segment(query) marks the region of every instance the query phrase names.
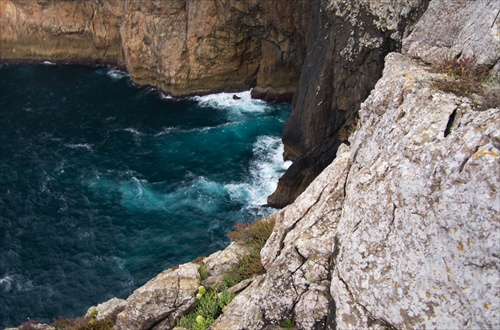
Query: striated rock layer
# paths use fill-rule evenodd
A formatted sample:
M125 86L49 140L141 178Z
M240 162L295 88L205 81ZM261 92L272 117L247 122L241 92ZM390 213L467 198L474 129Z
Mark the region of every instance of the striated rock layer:
M118 65L127 69L135 83L144 86L154 86L174 96L211 93L221 91L238 91L255 87L253 92L255 97L271 100L290 100L296 87L304 54L303 27L308 14L309 1L283 0L270 2L254 0L208 0L130 1L114 0L98 1L6 0L0 2L0 57L2 61L42 61L100 63Z

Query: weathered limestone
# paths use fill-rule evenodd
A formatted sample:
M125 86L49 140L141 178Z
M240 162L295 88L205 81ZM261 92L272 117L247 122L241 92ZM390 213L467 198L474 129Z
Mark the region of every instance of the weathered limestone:
M89 316L93 311L97 311L97 316L96 314L95 319L99 321L116 314L121 311L125 308L126 302L124 299L119 299L115 297L111 299L96 306L93 306L88 309L86 316Z
M15 60L20 61L39 61L48 60L56 62L89 63L103 63L124 66L124 59L122 55L121 38L119 28L122 12L122 0L109 0L105 2L89 1L60 1L56 2L45 0L32 1L28 0L13 1L3 0L0 4L0 60L5 61Z
M261 253L267 273L258 278L228 305L216 324L215 329L261 329L270 324L279 324L291 317L299 329L420 328L497 328L500 324L497 316L500 311L499 287L500 283L500 193L500 107L476 112L470 99L438 91L430 85L439 76L399 53L387 55L384 75L361 108L359 128L351 139L351 148L342 145L334 162L322 172L296 201L278 213L275 231Z
M335 259L331 290L336 305L337 325L341 328L367 327L374 321L400 328L498 328L500 306L498 294L499 278L499 220L500 202L498 193L500 162L500 109L490 109L483 112L473 111L470 100L434 90L430 85L435 76L402 55L390 54L386 59L386 68L383 76L368 99L363 103L360 113L362 125L352 141L351 167L347 184L343 215L337 230L340 246L339 255Z
M159 329L168 329L174 327L176 319L192 306L200 281L198 270L199 265L191 263L181 265L176 269L170 269L163 272L143 286L134 291L126 300L126 308L118 315L115 330L146 329L154 328Z
M304 55L303 27L308 16L309 1L301 0L260 1L252 0L205 0L133 1L111 0L100 1L24 0L17 1L5 0L0 2L0 60L5 61L40 61L47 60L66 63L100 63L118 65L127 69L132 80L139 85L156 87L165 92L177 96L247 90L254 86L253 96L269 100L290 100L297 84Z
M448 57L452 58L476 56L478 63L486 65L491 69L498 61L498 55L500 51L500 30L499 7L498 2L492 1L477 1L456 0L452 1L432 1L428 9L416 25L414 31L403 41L403 53L423 60L429 63L437 63Z

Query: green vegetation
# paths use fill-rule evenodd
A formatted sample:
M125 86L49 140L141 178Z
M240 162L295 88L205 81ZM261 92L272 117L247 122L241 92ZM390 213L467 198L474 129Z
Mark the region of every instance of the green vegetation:
M221 313L223 308L229 304L234 297L233 293L227 290L227 286L222 288L221 292L217 292L211 289L207 290L201 285L198 290L197 297L194 307L194 311L187 315L183 316L178 320L177 325L189 329L198 330L205 329L213 325L215 320Z
M258 220L252 224L237 224L234 231L229 234L230 239L250 248L250 253L241 257L235 270L229 273L223 274L225 283L221 290L217 291L200 286L197 293L194 309L191 313L183 316L178 320L177 325L188 329L197 330L205 329L213 325L218 316L222 313L222 309L230 303L235 295L227 289L237 284L243 280L264 272L264 268L261 262L260 251L270 236L274 227L275 222L275 218L272 216L263 220ZM198 270L202 279L206 279L209 275L204 264L201 264Z
M446 74L448 76L446 80L435 81L434 86L443 91L454 93L460 96L468 96L474 93L481 93L483 90L483 84L485 81L489 70L485 66L477 65L476 57L464 57L459 59L453 58L447 58L445 59L434 67L435 72Z
M246 224L238 223L233 231L228 235L231 240L247 246L250 248L250 254L241 257L238 263L238 267L231 273L223 275L229 287L241 281L256 275L264 273L264 268L261 261L260 252L263 247L270 236L273 230L275 223L275 216L271 216L262 220L257 220L251 224Z
M98 314L97 310L91 311L88 316L84 317L68 318L63 318L55 319L51 325L59 330L112 330L116 322L117 315L124 309L122 308L116 310L113 314L101 320L97 320L96 318Z
M291 319L287 319L283 322L282 326L283 328L288 329L292 329L296 326L295 325Z

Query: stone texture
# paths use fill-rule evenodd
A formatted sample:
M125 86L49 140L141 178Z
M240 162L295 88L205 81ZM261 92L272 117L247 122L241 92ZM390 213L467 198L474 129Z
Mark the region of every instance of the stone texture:
M499 280L499 250L500 202L498 193L500 162L500 109L491 109L481 112L473 111L470 100L437 91L429 86L435 76L402 55L392 54L387 57L384 75L370 96L363 104L360 112L362 127L353 140L352 163L346 188L346 198L342 217L337 230L341 247L335 261L331 292L336 304L337 324L340 328L368 327L374 321L400 328L439 328L445 325L450 328L495 328L499 326L498 314L500 307L498 292ZM451 126L449 135L444 133Z
M279 181L277 189L268 199L268 205L276 207L282 207L291 203L334 158L338 147L346 139L340 135L341 128L354 124L361 102L367 97L382 73L384 56L389 52L400 50L402 37L411 30L412 23L417 20L426 8L427 2L422 0L404 1L332 1L322 0L310 2L312 7L306 38L307 55L304 62L291 114L284 127L283 140L285 147L285 158L294 162Z
M20 61L37 61L50 60L55 62L72 63L105 63L123 66L124 62L121 46L121 39L119 27L122 13L122 0L109 0L105 2L91 1L75 1L21 0L17 1L3 0L0 3L0 60L5 61L15 60Z
M500 107L476 112L470 99L437 91L431 83L440 76L402 54L391 53L387 56L384 75L360 109L360 126L350 139L351 147L341 146L337 157L294 202L278 213L275 230L261 253L266 271L228 305L216 323L215 329L264 329L268 324L280 325L287 318L292 318L299 329L461 328L459 329L499 328L500 242Z
M153 86L175 96L247 90L254 86L253 96L270 100L290 100L297 84L304 55L303 27L308 17L309 0L260 1L256 0L205 0L133 1L111 0L99 1L27 0L13 1L0 1L0 57L2 61L40 61L100 63L125 66L134 82L142 86Z
M476 1L455 0L451 1L432 1L428 9L416 25L414 30L403 42L403 53L423 60L429 63L437 63L448 57L452 58L476 56L478 63L486 65L491 68L498 62L498 55L500 51L500 31L499 6L497 1Z
M96 306L93 306L88 309L86 316L90 315L90 312L97 311L96 320L102 320L113 315L117 314L125 308L126 302L124 299L119 299L113 296L113 298Z
M215 252L209 256L204 259L203 262L206 266L206 270L210 276L221 276L232 271L237 267L239 258L240 258L244 255L249 253L249 247L235 242L232 242L228 247L223 250Z
M226 308L223 315L216 322L215 329L260 329L269 324L281 325L286 319L294 319L299 328L310 329L326 326L329 306L329 258L335 245L334 239L336 223L342 211L344 184L347 173L349 157L349 148L344 145L340 150L340 155L294 203L276 214L276 224L272 235L261 252L262 260L267 272L263 275L254 279L253 283L232 301ZM332 183L326 187L325 182Z
M199 265L191 263L181 265L176 269L170 269L163 272L143 286L134 291L126 300L126 305L125 310L118 314L117 321L115 327L116 330L124 329L149 329L153 328L162 329L168 329L174 327L176 319L192 306L195 301L195 297L200 281L198 270Z

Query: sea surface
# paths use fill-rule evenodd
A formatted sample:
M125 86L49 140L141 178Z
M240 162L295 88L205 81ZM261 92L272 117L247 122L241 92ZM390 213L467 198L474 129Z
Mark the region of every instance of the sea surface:
M81 316L91 306L115 297L123 298L165 269L228 246L227 234L237 222L250 222L273 211L262 206L275 188L279 177L289 164L282 162L281 132L290 111L290 105L268 103L250 98L250 91L236 94L242 99L233 99L233 94L220 94L182 99L173 99L153 89L140 89L133 85L126 73L115 68L45 64L0 65L0 327L16 326L31 319L50 323L54 318Z

